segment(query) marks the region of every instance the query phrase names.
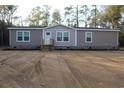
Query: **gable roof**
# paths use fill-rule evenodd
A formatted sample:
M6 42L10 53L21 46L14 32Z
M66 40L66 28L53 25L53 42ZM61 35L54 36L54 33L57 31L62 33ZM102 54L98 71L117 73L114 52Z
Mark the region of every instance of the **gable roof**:
M46 27L43 29L47 29L52 28L57 26L61 26L71 29L75 30L75 28L67 26L61 24L57 24L57 25Z

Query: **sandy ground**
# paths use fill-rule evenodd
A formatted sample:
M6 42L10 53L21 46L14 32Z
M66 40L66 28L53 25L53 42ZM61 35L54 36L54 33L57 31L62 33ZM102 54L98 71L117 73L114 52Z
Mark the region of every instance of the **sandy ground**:
M68 87L73 87L84 88L84 87L88 88L97 87L124 87L124 51L51 51L47 52L35 51L0 51L0 87L24 87L29 88L27 87L33 88L37 87L40 88L55 87L55 88L59 87L70 88Z

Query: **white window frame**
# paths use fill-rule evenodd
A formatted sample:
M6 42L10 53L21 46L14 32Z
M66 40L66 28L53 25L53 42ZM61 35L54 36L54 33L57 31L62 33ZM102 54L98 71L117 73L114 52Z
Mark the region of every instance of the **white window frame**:
M85 43L92 43L92 32L85 32ZM87 41L87 34L90 33L91 35L91 41Z
M68 31L56 31L56 42L70 42L70 32ZM62 33L62 41L58 41L57 38L57 33L60 32ZM64 33L67 32L68 34L68 41L64 41Z
M63 31L57 31L56 34L56 42L63 42ZM62 33L62 41L58 41L57 38L57 33L60 32Z
M30 42L30 31L16 31L16 42ZM24 40L24 32L28 32L29 34L29 40L27 41ZM22 41L19 41L18 38L18 32L22 32Z

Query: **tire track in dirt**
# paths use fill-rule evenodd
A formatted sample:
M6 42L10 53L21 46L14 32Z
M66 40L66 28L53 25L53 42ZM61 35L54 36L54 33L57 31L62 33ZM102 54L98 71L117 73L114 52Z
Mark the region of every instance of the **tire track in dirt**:
M63 87L67 87L70 88L68 87L72 88L76 88L76 87L80 88L82 86L80 84L73 74L68 66L65 61L61 56L62 55L58 55L59 65L60 63L59 67L60 65L60 71L63 79L64 85Z
M121 87L121 86L124 86L124 84L121 83L121 80L123 81L124 79L123 76L121 78L120 75L117 72L115 72L109 66L106 66L97 62L97 63L93 61L93 59L89 58L86 59L89 60L90 63L96 66L103 68L108 73L108 72L111 73L111 75L114 76L112 78L118 80L118 82L114 84L116 84L118 83L119 86ZM94 56L94 57L98 57L103 59L106 61L101 60L104 62L107 61L107 62L111 62L112 60L109 60L110 59L104 56L104 57L96 54L95 55L92 55L92 56ZM85 57L78 53L77 53L78 56L80 56L80 57ZM116 87L116 85L114 86L113 87ZM91 54L91 53L90 53ZM90 56L91 56L91 55ZM114 62L115 63L115 62ZM113 68L114 69L114 68ZM119 83L120 82L120 83ZM111 87L112 87L112 86Z
M42 68L41 64L42 62L42 58L46 56L45 55L44 53L40 58L38 62L36 63L35 63L34 67L35 65L35 69L36 73L40 74L41 72L42 74Z
M112 59L110 56L100 55L96 53L95 54L90 53L92 55L92 57L96 57L102 60L101 61L108 62L112 64L116 65L116 66L119 65L119 67L124 67L123 65L124 65L122 62L115 61L114 59ZM82 55L78 54L78 56L83 57ZM101 65L105 67L105 65L102 64L98 64ZM89 58L92 62L94 63L93 60L91 60L91 58ZM96 62L95 62L96 63ZM107 65L106 65L107 66ZM109 66L108 66L109 67Z
M95 87L97 85L97 83L95 83L95 81L94 81L94 83L92 83L88 81L93 81L93 78L95 80L95 78L94 77L92 77L86 73L88 73L90 74L89 72L85 72L83 71L83 74L81 73L81 70L74 67L73 65L75 65L75 64L73 64L73 61L72 60L69 60L70 56L68 55L65 56L66 58L65 58L66 62L68 64L69 67L77 79L77 80L79 80L80 83L81 83L82 87L88 88L88 87L91 88L91 87ZM87 59L87 62L84 64L84 63L81 63L86 66L85 64L89 64ZM75 56L78 55L76 54ZM91 66L92 64L90 64ZM78 56L79 56L79 55ZM83 68L83 67L82 68ZM92 73L91 73L92 74ZM88 75L88 76L87 75ZM97 87L98 87L98 86Z
M73 62L73 60L70 60L69 58L72 58L75 57L76 59L79 58L79 56L77 52L76 55L73 55L73 56L72 55L66 55L65 57L66 57L67 63L70 66L70 69L72 69L72 71L75 73L76 76L78 76L77 78L80 80L81 83L83 84L83 82L81 81L88 82L86 83L87 84L87 86L86 85L83 85L83 87L88 87L89 86L89 87L94 87L95 85L99 85L97 84L97 81L93 83L90 82L88 81L91 81L92 80L92 81L96 79L93 76L91 76L89 72L85 72L85 71L83 71L83 73L81 73L82 70L79 69L79 67L77 68L74 65L76 65L75 62ZM86 62L83 61L83 62L80 62L81 64L84 64L82 66L84 65L84 66L88 66L89 67L89 66L92 66L93 64L92 65L89 59L86 60ZM84 70L85 70L85 67L84 67ZM77 55L78 57L76 57ZM89 75L87 73L89 73ZM90 64L88 65L88 64ZM84 57L84 56L83 56ZM82 57L81 57L82 58ZM89 60L89 61L88 61ZM79 61L78 61L79 62ZM89 62L90 62L90 63ZM90 69L90 68L89 68ZM91 72L91 71L90 71ZM88 76L87 76L88 75Z
M93 59L95 57L102 60L103 62L103 59L105 63L106 61L109 62L119 65L121 64L117 62L119 61L116 61L106 56L102 56L96 53L97 54L94 54L90 53L90 57L91 55ZM90 61L92 61L94 63L91 59L91 58L85 56L81 54L77 53L78 56L83 57L87 57L85 58L90 59ZM122 65L124 65L123 62Z
M45 80L43 72L42 64L42 60L45 56L45 54L43 54L40 58L40 60L34 65L35 71L37 74L37 76L39 80L39 86L42 87L46 87L44 80L45 82Z
M0 61L1 65L3 65L5 61L12 57L13 57L18 53L14 53L14 54L9 55L11 54L6 54L6 57L1 60ZM5 56L5 55L4 54L4 56Z
M91 86L84 80L80 78L82 78L81 75L80 71L78 71L71 66L72 64L70 66L69 62L71 62L71 61L64 57L63 56L63 55L67 57L70 57L65 54L61 52L60 55L62 56L60 56L64 61L71 72L73 76L76 80L80 86L81 87L87 87L87 88Z
M15 67L11 65L10 66L10 62L9 64L10 60L15 59L17 59L23 56L24 54L25 53L20 53L16 52L13 54L7 54L10 55L4 58L5 59L0 60L0 64L1 66L6 65L15 70Z
M121 83L121 80L124 78L120 77L119 78L119 74L110 69L108 68L110 67L97 63L95 63L91 60L93 59L88 59L91 63L104 69L106 72L111 74L111 78L108 83L108 85L112 83L114 83L110 86L112 87L116 87L116 84L118 84L118 86L121 86L119 87L124 86L124 84ZM113 80L117 80L117 82L110 82ZM109 85L108 87L110 87ZM109 78L110 78L110 77L109 76Z
M30 55L30 52L24 53L26 52L20 52L22 53L18 52L20 53L16 52L18 53L12 56L14 57L9 58L9 59L5 61L4 60L5 64L1 66L6 68L2 68L4 69L3 70L5 69L7 72L4 77L3 80L5 83L8 79L9 84L11 84L15 83L16 86L21 87L32 87L33 85L30 81L29 74L31 73L29 72L33 70L31 69L34 63L35 63L34 61L38 59L36 58L38 58L36 54L38 53L31 53ZM10 74L8 73L11 73L10 70L14 71L14 73ZM21 59L22 59L24 58L27 58L27 60L24 59L24 61L23 59L21 63ZM21 66L23 68L19 69L21 68L17 68ZM27 62L30 60L32 62Z
M33 56L35 57L31 57L30 62L31 63L25 64L24 62L25 66L23 66L22 70L19 71L17 75L14 76L14 79L16 82L20 87L30 87L28 88L34 87L38 87L40 86L36 86L36 85L33 81L32 83L33 76L34 78L34 73L37 73L35 72L34 72L34 68L36 63L39 62L39 61L41 57L39 54L34 54Z
M94 52L96 53L93 52L89 53L93 56L98 57L109 60L110 61L116 63L118 63L118 61L117 61L111 58L113 57L117 57L124 56L124 54L122 55L123 54L116 52L118 51L114 52L116 51L106 52L105 50L105 52L101 53L103 52ZM102 54L104 53L104 55ZM119 63L119 64L120 64L121 63ZM123 63L122 62L122 64L123 64Z
M25 53L20 52L22 53L14 52L14 54L10 54L10 56L0 62L2 62L2 65L0 66L0 70L4 72L5 72L5 74L3 73L0 74L2 76L0 77L2 81L0 84L2 88L2 86L8 87L10 85L12 87L13 86L14 88L14 86L10 84L15 84L18 88L19 87L13 79L14 75L18 73L18 70L14 68L16 67L13 65L11 65L11 62L14 62L11 60L16 59L17 59L25 55L22 55ZM9 83L4 83L7 82ZM3 81L3 85L2 83Z
M61 72L60 65L58 61L57 54L58 56L58 53L52 52L45 52L46 56L42 59L42 65L41 63L42 67L43 76L41 77L44 77L44 83L46 88L60 88L61 86L61 88L64 87L65 87L62 77Z

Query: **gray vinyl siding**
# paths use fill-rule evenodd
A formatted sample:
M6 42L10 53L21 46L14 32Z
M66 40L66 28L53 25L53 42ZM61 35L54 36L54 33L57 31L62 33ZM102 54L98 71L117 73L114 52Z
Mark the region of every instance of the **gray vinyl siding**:
M58 25L56 26L44 28L29 28L31 27L23 28L24 27L20 28L11 28L9 29L10 33L9 32L10 39L9 37L10 43L10 47L23 48L28 48L28 49L32 48L36 48L40 46L41 44L41 40L44 40L45 38L45 32L47 31L51 32L51 39L55 40L54 41L54 47L68 48L83 49L90 49L88 48L95 49L109 49L118 48L118 35L119 31L118 30L102 29L103 30L95 29L79 29L77 30L76 28L72 28L61 25ZM16 42L16 32L19 31L30 31L30 42ZM62 32L66 31L70 33L69 38L69 42L57 42L56 37L57 31L61 31ZM92 43L86 43L85 40L85 32L92 32ZM110 31L107 31L108 30Z
M19 29L15 30L11 30L10 33L10 40L11 44L10 42L10 47L23 48L37 48L39 45L40 47L42 35L42 31L40 30L31 30L33 29L29 30L31 29L26 30L22 30L24 29L18 30ZM16 32L19 31L30 31L30 42L16 42Z
M46 31L50 31L52 36L51 35L51 39L54 39L54 46L75 46L75 30L73 29L62 26L55 26L55 27L44 29L44 33ZM56 39L56 32L59 31L68 31L70 34L70 42L57 42Z
M92 30L88 31L89 30L85 31L80 31L82 30L78 31L77 32L77 47L79 48L83 48L88 49L86 48L101 49L107 49L118 48L118 32L112 31L107 31L109 32L105 31L100 31L102 32L98 31L90 31ZM92 43L85 43L85 32L92 32Z

